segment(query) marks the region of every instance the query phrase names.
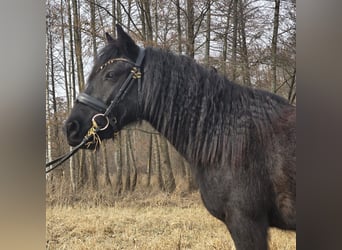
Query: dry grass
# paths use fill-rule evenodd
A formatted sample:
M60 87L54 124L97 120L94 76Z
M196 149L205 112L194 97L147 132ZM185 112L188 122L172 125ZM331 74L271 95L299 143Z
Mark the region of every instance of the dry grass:
M47 249L145 249L235 249L231 238L224 224L217 220L208 213L201 203L197 194L184 197L176 196L168 196L159 194L152 198L142 199L135 197L129 197L117 202L114 207L88 207L84 206L68 207L48 207L46 212L47 228L46 226ZM271 228L269 243L271 249L296 249L296 234L292 232L285 232Z

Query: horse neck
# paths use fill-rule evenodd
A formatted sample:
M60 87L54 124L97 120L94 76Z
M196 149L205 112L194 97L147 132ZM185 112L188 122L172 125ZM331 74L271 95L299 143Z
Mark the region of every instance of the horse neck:
M192 59L182 56L177 56L167 52L157 51L151 49L146 52L146 63L144 76L143 93L145 102L144 113L144 118L156 129L169 140L172 145L190 162L198 164L198 160L206 154L206 158L201 160L203 162L207 161L209 156L216 159L219 141L219 136L222 132L222 128L219 128L218 124L222 125L224 117L223 113L227 107L223 107L222 103L215 104L217 98L225 92L226 94L230 85L226 85L226 80L216 74L196 64Z

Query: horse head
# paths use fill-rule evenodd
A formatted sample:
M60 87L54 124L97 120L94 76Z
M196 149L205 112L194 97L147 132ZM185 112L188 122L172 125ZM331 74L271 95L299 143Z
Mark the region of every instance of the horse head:
M113 138L114 133L117 132L124 126L139 119L139 107L141 107L139 92L139 88L141 85L141 75L140 70L144 55L144 50L138 47L130 36L124 32L121 26L117 25L117 32L118 38L114 39L106 32L106 38L107 42L104 48L100 51L98 56L95 60L84 91L79 95L64 126L69 145L74 146L78 145L91 128L97 127L97 135L99 139L106 139ZM96 148L95 142L92 144L88 144L87 148Z

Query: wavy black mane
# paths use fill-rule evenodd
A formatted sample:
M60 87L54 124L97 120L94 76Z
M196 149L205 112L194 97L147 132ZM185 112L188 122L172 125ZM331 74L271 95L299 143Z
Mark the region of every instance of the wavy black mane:
M243 87L228 80L214 70L206 69L187 56L175 55L172 52L154 48L147 48L144 70L144 78L143 95L145 99L145 115L150 122L167 137L188 160L198 165L202 165L232 161L244 164L242 160L251 148L248 142L253 139L255 143L264 144L268 138L273 136L272 131L276 121L285 113L281 110L292 108L286 100L278 96L264 91Z

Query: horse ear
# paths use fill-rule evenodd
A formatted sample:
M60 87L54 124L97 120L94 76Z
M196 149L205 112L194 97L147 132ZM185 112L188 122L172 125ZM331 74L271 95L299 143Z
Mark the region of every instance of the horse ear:
M132 38L125 32L119 24L116 24L117 31L117 35L118 39L117 40L120 46L123 46L124 48L129 50L131 48L136 47L136 45Z
M105 34L107 41L107 43L111 43L115 41L114 40L110 35L110 34L106 32Z

